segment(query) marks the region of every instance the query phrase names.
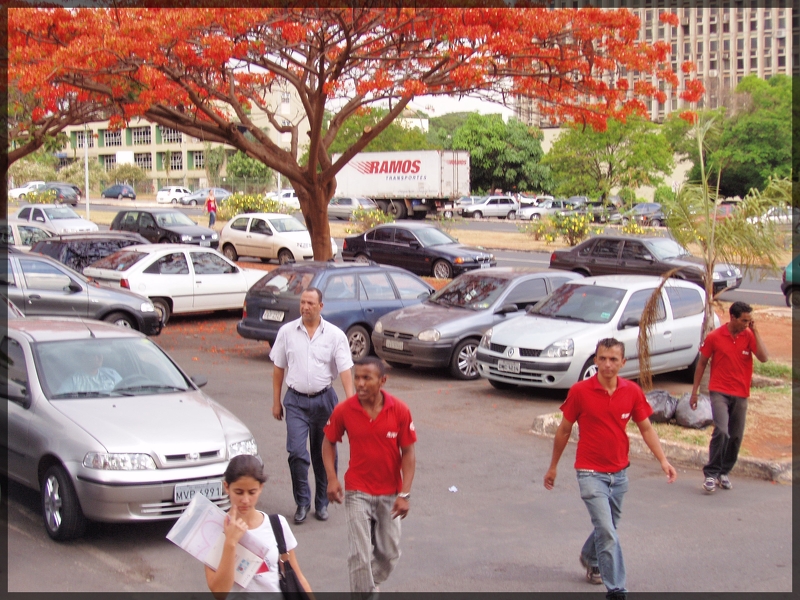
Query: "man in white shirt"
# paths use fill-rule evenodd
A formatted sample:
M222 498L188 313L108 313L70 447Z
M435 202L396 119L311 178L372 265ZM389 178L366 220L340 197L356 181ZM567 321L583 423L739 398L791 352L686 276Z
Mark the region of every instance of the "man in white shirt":
M273 417L280 421L286 411L288 461L292 478L293 494L297 508L294 518L295 523L303 523L310 508L311 498L308 480L309 465L313 466L315 481L315 517L324 522L328 517L327 478L322 456L323 431L331 413L338 402L338 397L331 384L339 375L347 397L355 395L352 373L353 361L346 335L339 328L321 318L322 292L315 288L308 288L301 295L300 307L301 317L282 326L271 349L270 358L273 362ZM284 379L288 388L281 405L281 395ZM310 456L306 444L307 439L310 446Z

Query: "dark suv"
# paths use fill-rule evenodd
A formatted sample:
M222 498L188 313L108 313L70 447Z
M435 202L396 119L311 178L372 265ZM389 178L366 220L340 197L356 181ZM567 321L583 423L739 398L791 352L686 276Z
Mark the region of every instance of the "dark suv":
M37 242L32 246L31 250L53 258L75 270L82 273L84 267L125 247L137 244L148 244L147 240L137 233L104 231L88 233L57 235Z
M319 288L323 294L322 317L342 329L347 335L353 359L358 361L372 352L371 334L376 321L388 312L421 302L433 292L433 288L417 276L401 268L373 263L363 264L308 261L300 264L287 264L276 268L252 286L246 294L243 318L236 327L242 337L274 343L279 329L284 324L300 317L299 305L302 292L310 287Z

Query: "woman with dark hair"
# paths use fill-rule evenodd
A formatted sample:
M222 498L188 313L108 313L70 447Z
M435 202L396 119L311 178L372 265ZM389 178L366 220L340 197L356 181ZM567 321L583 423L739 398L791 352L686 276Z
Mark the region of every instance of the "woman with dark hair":
M224 600L234 587L235 557L235 547L247 530L256 536L270 548L264 558L268 570L255 575L246 588L236 585L237 591L258 592L280 592L278 564L279 560L288 561L306 591L312 591L299 566L294 550L297 545L296 540L283 516L279 516L286 547L286 554L280 556L270 520L267 515L255 508L267 479L260 458L252 455L238 455L231 460L225 472L223 486L231 501L231 505L224 527L225 542L220 562L216 571L206 566L205 571L209 589L218 600Z

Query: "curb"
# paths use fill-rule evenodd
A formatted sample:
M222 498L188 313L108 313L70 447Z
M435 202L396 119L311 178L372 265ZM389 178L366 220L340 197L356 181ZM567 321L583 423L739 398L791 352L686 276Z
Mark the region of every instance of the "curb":
M763 479L781 483L792 483L792 460L771 461L749 457L740 457L732 472L734 474ZM701 470L708 458L708 452L707 448L682 443L661 440L661 444L665 454L672 463ZM531 430L533 434L545 437L553 438L561 420L561 413L557 412L538 416L534 420ZM630 440L630 455L642 458L653 458L651 453L644 441L638 433L627 433ZM578 428L576 424L572 430L569 441L578 442Z

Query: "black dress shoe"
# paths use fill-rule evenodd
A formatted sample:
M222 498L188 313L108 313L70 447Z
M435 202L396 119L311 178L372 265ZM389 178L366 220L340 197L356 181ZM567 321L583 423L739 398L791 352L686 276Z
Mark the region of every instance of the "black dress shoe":
M320 521L324 521L328 520L328 512L327 507L323 507L318 509L315 511L315 518Z
M310 509L310 506L298 506L294 516L294 523L299 524L305 521L308 513Z

